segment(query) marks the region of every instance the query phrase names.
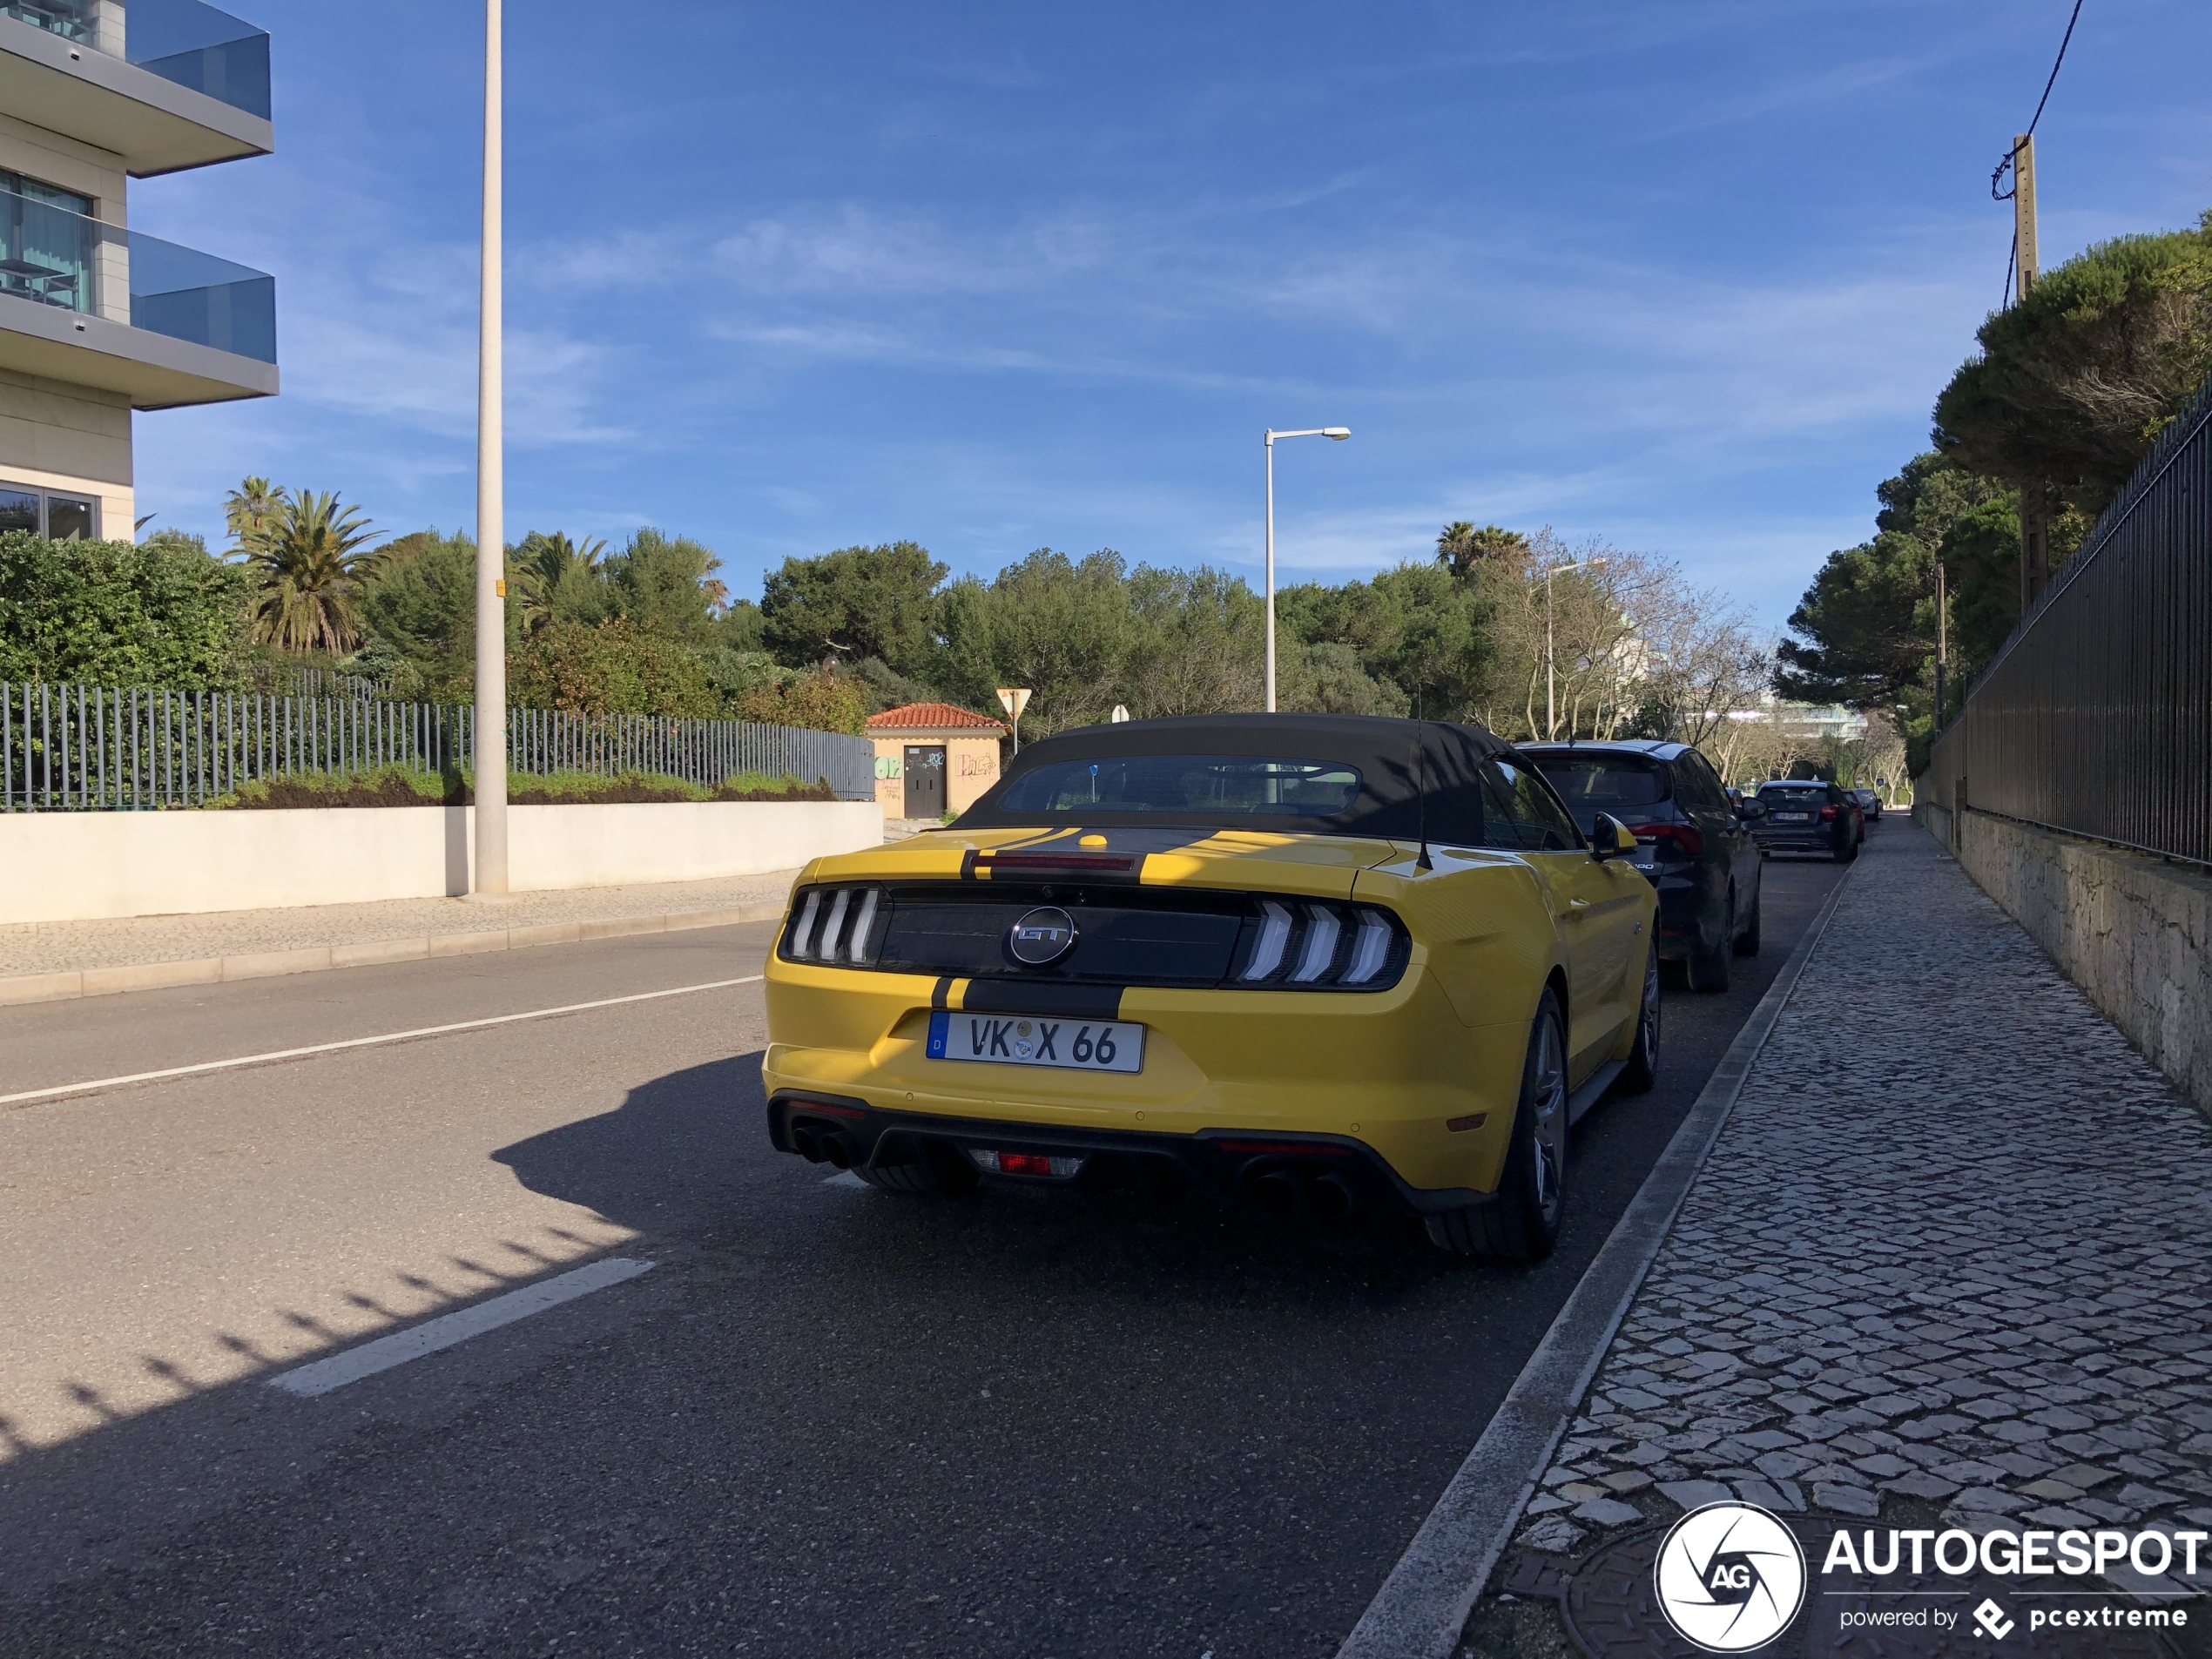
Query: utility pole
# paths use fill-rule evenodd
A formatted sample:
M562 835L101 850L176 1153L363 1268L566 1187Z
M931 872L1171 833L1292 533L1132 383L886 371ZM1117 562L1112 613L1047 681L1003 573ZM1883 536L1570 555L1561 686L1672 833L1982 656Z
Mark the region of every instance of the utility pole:
M2025 303L2040 273L2034 151L2033 133L2016 134L2013 153L2016 280L2015 303ZM2022 616L2048 579L2048 514L2041 480L2024 479L2020 483L2020 605Z
M1934 732L1939 736L1944 727L1947 666L1947 595L1945 565L1939 562L1936 564L1937 646L1935 663L1935 697Z
M481 260L475 752L475 894L502 895L509 891L503 546L502 320L502 0L487 0Z

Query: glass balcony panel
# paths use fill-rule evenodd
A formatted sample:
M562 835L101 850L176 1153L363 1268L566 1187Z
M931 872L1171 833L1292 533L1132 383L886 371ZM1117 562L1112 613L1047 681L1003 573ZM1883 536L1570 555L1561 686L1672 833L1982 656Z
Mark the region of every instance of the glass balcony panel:
M277 361L273 278L266 273L133 231L128 234L131 326L272 363Z
M128 60L142 68L266 119L271 116L269 37L266 32L199 0L126 0Z
M268 362L276 362L274 280L266 273L138 232L123 230L19 191L0 188L0 294L129 323L132 327Z
M143 69L266 120L271 116L269 37L266 31L199 0L0 0L0 16L28 23L68 40L124 58Z

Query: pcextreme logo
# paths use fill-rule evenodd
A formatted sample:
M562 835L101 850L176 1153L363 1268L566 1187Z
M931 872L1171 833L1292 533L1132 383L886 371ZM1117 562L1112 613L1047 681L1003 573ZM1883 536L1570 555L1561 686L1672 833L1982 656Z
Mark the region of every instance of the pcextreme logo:
M1796 1537L1775 1515L1756 1506L1719 1501L1690 1511L1677 1521L1662 1540L1655 1567L1655 1590L1664 1615L1681 1636L1710 1653L1740 1653L1763 1647L1785 1629L1803 1605L1807 1565Z

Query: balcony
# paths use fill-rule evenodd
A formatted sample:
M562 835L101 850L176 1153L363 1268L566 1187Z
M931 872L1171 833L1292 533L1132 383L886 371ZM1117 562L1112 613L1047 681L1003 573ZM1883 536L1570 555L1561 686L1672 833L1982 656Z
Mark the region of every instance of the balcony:
M140 178L272 151L269 37L266 32L199 0L0 0L0 108L27 121L123 155L128 171Z
M0 366L57 381L127 394L137 408L158 408L273 395L277 389L274 286L271 276L141 233L113 226L32 195L0 189Z

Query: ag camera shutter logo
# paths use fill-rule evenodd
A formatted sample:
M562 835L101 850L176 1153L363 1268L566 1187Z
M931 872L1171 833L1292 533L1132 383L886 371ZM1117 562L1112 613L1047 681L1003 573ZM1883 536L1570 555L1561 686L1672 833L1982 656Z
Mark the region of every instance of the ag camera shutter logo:
M1655 1589L1662 1611L1674 1630L1700 1649L1713 1653L1740 1653L1763 1647L1785 1630L1804 1603L1807 1575L1805 1559L1795 1535L1775 1515L1756 1506L1720 1501L1689 1511L1673 1526L1661 1544L1654 1571Z

